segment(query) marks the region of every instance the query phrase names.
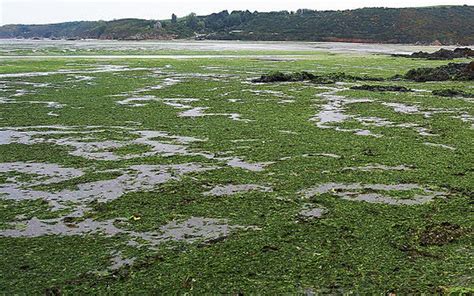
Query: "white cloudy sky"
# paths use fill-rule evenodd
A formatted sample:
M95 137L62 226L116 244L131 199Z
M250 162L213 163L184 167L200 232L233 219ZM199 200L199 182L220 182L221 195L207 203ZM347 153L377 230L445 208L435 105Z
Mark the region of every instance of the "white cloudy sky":
M0 0L0 24L22 23L26 24L39 23L48 23L79 20L108 20L127 17L153 19L163 19L170 18L171 13L175 13L179 16L183 16L193 12L200 14L206 14L223 10L249 10L253 11L294 10L301 8L324 10L335 9L335 10L365 7L402 7L463 4L474 5L474 0L344 0L334 1L322 0L94 0Z

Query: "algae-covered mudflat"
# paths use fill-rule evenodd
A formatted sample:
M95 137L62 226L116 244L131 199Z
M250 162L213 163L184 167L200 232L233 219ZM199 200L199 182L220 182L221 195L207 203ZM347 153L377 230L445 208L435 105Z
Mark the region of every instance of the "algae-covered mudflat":
M121 50L106 43L81 46L57 42L39 49L8 42L1 44L0 79L0 291L10 294L75 293L258 293L429 293L472 292L472 201L474 189L474 99L468 95L448 97L433 95L433 91L451 89L467 94L474 93L473 81L414 82L399 77L413 68L440 66L467 60L442 61L393 57L383 53L412 52L414 47L376 50L376 45L366 45L372 50L316 48L308 45L262 47L204 46L171 50L172 46L140 49L135 42ZM263 83L251 81L275 70L284 73L307 73L331 77L322 81L298 81Z

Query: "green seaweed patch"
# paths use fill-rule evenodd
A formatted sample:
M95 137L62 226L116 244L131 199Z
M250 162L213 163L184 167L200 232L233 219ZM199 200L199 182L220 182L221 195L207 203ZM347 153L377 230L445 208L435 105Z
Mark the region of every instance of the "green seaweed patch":
M49 203L43 200L26 200L20 201L6 200L2 199L0 194L0 221L4 223L2 228L12 228L8 223L10 222L27 220L36 217L40 219L50 219L60 217L68 211L63 210L51 212Z

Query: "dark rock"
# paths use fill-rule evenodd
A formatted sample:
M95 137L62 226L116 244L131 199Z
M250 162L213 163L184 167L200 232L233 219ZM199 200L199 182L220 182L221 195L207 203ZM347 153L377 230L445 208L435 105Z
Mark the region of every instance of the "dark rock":
M270 245L265 245L267 246L263 246L261 250L263 251L261 252L267 252L278 251L279 249L278 247Z
M300 72L287 74L280 72L273 72L268 74L264 75L257 79L252 80L252 82L257 83L264 83L279 82L300 81L306 81L313 80L316 76L307 72Z
M411 92L412 90L408 88L401 86L394 86L374 85L362 85L360 86L354 86L350 88L353 90L362 90L371 91L384 92L388 91L393 92Z
M327 75L327 77L336 81L384 81L384 78L365 76L367 75L361 76L356 76L347 74L343 72L338 72L340 73L332 73Z
M50 288L45 289L44 294L48 296L59 296L63 293L61 293L61 289L59 287L55 286Z
M474 50L466 47L467 48L457 48L453 50L441 49L435 52L431 53L420 51L421 52L416 52L410 55L400 54L395 54L391 56L398 57L415 58L419 58L433 60L450 60L456 58L470 58L474 57Z
M450 63L446 65L434 68L421 68L413 69L407 72L404 76L405 79L412 80L417 82L434 81L445 81L449 80L458 81L467 81L474 80L474 61L470 63Z
M474 94L465 92L460 90L452 89L444 89L440 90L436 90L432 91L432 94L437 96L448 97L459 97L474 98Z
M420 235L420 244L423 246L437 245L438 246L444 245L454 241L460 237L465 233L464 229L460 225L453 224L446 222L439 224L429 225Z
M332 84L338 81L382 81L385 79L376 77L362 76L357 76L349 75L343 72L333 73L322 75L317 75L306 72L297 72L288 74L280 72L275 72L263 75L259 78L252 80L252 82L257 83L289 82L308 81L315 83L324 84Z

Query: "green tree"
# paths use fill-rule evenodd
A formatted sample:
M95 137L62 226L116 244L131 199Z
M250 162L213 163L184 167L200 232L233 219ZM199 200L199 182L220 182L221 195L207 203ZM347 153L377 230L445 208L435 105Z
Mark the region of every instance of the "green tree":
M198 29L199 20L195 13L190 13L186 18L186 26L194 30Z
M237 12L233 12L227 17L226 21L226 25L229 27L236 26L240 25L242 21L241 19L241 15Z

